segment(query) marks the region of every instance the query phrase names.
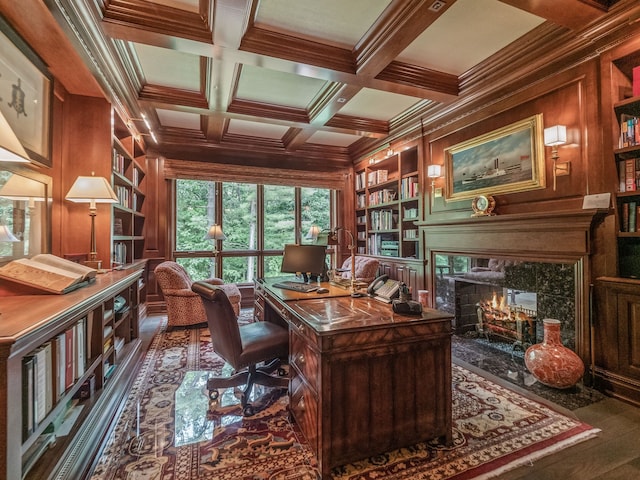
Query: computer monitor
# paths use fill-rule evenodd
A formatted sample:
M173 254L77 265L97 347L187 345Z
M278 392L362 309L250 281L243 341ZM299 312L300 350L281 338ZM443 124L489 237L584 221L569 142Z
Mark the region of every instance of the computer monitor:
M326 246L309 244L302 245L294 244L287 244L284 248L283 258L281 268L281 272L286 273L300 273L304 276L304 281L308 282L308 274L317 275L323 275L326 265Z

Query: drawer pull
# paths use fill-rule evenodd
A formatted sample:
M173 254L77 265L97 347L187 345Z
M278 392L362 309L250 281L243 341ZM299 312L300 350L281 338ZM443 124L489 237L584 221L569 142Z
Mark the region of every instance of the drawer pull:
M298 363L302 365L304 365L306 361L304 354L301 353L298 357Z
M306 408L306 403L305 405L304 396L303 399L302 397L298 403L298 408L301 412L305 412Z

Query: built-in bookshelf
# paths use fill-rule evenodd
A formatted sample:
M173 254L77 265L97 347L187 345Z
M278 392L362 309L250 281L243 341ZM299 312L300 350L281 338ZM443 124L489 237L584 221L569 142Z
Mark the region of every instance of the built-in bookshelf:
M146 170L146 157L140 145L121 121L117 120L114 129L112 155L112 186L118 198L118 202L112 206L112 266L116 267L129 265L143 257L144 243L144 229L145 217L143 213L143 205L145 200L144 181Z
M113 416L131 378L140 350L138 317L140 303L138 283L145 265L139 264L136 268L100 275L95 282L64 295L44 295L3 297L2 316L7 320L0 325L0 342L8 347L0 352L3 378L11 379L0 392L0 410L10 412L0 425L0 443L4 446L0 455L0 477L9 480L56 478L84 478L87 460L92 457ZM24 304L31 304L33 308L25 309Z
M390 152L383 158L369 160L357 169L355 175L355 197L357 254L409 258L419 258L420 254L418 229L413 223L421 218L418 150L417 146L412 146L399 152Z
M640 126L637 121L640 116L640 96L631 96L619 100L614 106L614 110L618 127L617 146L613 151L618 173L619 187L616 196L616 203L618 215L618 265L620 277L640 278L640 151ZM630 84L628 89L620 89L623 98L632 91Z

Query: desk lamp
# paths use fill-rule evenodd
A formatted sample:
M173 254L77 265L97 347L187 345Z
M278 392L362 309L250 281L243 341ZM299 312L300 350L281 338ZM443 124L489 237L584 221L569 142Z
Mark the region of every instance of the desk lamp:
M96 269L101 269L101 260L97 259L95 232L96 203L118 203L118 198L105 177L95 177L92 171L92 176L79 176L74 183L64 199L78 203L89 203L89 213L91 220L91 239L89 260L84 264Z
M343 227L336 227L335 229L329 232L328 243L334 245L338 244L339 240L339 232L342 231L346 232L348 234L350 241L348 248L350 250L351 260L351 269L350 290L352 297L357 297L362 296L356 290L355 285L356 281L355 276L355 251L356 247L354 238L352 233L348 230Z

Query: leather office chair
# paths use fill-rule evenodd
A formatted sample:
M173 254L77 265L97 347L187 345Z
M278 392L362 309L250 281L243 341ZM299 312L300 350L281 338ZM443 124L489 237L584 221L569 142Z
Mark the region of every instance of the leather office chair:
M288 356L289 335L287 328L270 322L256 322L244 325L239 325L235 314L227 297L219 286L200 281L193 283L192 290L201 296L206 313L209 330L214 351L234 369L235 373L228 377L218 376L207 379L210 400L216 400L220 394L217 389L245 385L240 398L244 416L253 415L254 409L249 403L251 392L254 384L284 388L288 387L288 377L284 376L284 371L280 366L280 359ZM278 376L271 374L276 370Z
M355 280L360 282L371 283L377 276L379 265L379 261L374 258L355 255ZM343 264L338 270L340 272L343 279L351 279L351 257L348 257Z
M195 325L206 322L206 314L200 297L191 290L193 281L185 269L178 262L166 261L158 265L154 271L157 281L166 302L168 322L168 327ZM240 311L241 293L235 284L224 284L223 279L212 278L205 281L211 284L220 285L229 298L237 317Z

